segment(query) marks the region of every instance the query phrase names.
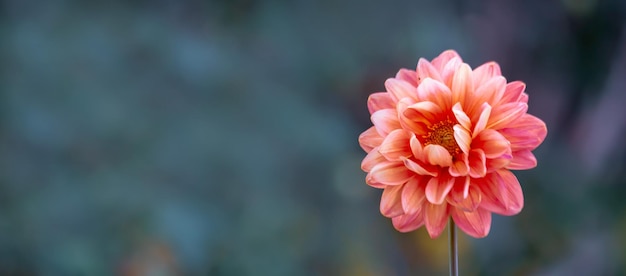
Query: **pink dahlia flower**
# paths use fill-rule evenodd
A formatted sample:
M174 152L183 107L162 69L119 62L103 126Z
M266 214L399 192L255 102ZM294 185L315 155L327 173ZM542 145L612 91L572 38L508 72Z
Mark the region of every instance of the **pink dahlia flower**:
M520 212L523 207L523 193L519 182L511 170L523 170L535 167L537 162L531 151L542 143L548 131L543 121L527 113L528 94L524 93L525 83L518 81L509 82L502 76L498 63L488 62L473 70L454 50L447 50L430 62L424 59L419 60L416 71L403 69L385 82L386 92L372 93L367 100L373 126L360 135L359 143L368 154L362 162L361 167L367 173L366 182L373 187L383 189L379 211L391 220L397 231L406 232L425 226L431 238L436 238L441 234L450 215L458 227L472 237L481 238L489 234L491 223L491 214L514 215Z

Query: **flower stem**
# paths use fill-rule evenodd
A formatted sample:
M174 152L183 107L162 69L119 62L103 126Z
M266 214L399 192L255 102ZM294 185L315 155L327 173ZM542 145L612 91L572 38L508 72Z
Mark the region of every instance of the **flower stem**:
M451 216L449 220L450 221L449 230L449 262L450 276L458 276L458 248L457 243L456 226Z

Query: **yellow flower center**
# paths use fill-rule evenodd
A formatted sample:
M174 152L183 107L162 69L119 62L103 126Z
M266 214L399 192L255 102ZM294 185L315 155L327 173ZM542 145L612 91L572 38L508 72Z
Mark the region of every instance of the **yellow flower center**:
M425 140L425 145L432 144L439 145L445 148L453 157L461 151L454 137L454 128L453 130L454 123L448 119L446 119L428 127L430 131L429 130L428 134L423 136Z

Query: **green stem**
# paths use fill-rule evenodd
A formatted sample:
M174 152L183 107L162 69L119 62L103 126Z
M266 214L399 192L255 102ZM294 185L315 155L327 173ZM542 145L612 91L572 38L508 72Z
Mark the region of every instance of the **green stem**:
M458 248L457 243L456 226L451 216L449 220L450 221L449 228L449 262L450 276L458 276Z

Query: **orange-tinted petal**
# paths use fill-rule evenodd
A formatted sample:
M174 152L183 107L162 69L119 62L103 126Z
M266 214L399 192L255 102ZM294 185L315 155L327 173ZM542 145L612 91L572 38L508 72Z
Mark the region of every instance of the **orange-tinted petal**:
M440 107L445 110L451 106L450 101L451 93L450 88L445 85L441 82L434 80L430 78L425 78L417 88L417 93L419 101L429 101L434 103Z
M506 167L507 169L516 170L524 170L531 169L537 166L537 161L533 153L529 150L523 150L519 151L512 152L512 158L509 163Z
M380 136L384 137L388 135L392 130L401 128L397 115L396 111L391 109L384 109L377 111L371 115L371 120Z
M415 230L424 225L424 221L423 212L416 212L418 213L400 215L392 218L392 223L395 229L396 229L400 232L404 233L409 232Z
M501 71L499 66L496 62L488 62L478 67L472 71L472 75L475 87L476 88L480 87L488 81L492 80L495 76L501 76Z
M361 169L366 172L368 172L376 165L380 163L385 162L387 161L383 155L382 156L376 147L374 150L370 151L367 155L363 160L361 164Z
M448 214L448 204L446 203L438 205L427 202L424 202L424 219L426 228L428 233L431 238L437 238L442 232L444 230L447 223Z
M416 99L416 87L412 85L405 81L398 79L391 78L386 80L385 85L387 91L390 95L391 99L395 102L397 102L404 98L411 98Z
M502 169L492 173L488 174L485 178L481 179L479 187L481 189L482 195L481 207L492 212L504 215L514 215L520 212L523 207L523 195L520 184L515 176L510 171Z
M370 181L374 183L380 183L388 185L400 185L407 182L413 173L405 167L403 162L384 162L376 165L371 169L366 178L366 181Z
M510 151L510 142L501 134L499 132L492 129L486 129L480 133L477 138L472 145L472 148L480 148L484 151L486 158L496 158Z
M528 106L526 103L513 102L515 103L509 103L497 106L493 108L486 128L493 129L498 129L507 127L507 125L514 121L518 119L527 112Z
M406 111L404 111L404 115L408 118L414 121L422 121L428 123L435 121L439 114L441 114L443 111L440 106L432 102L428 101L421 101L407 107Z
M459 208L451 208L450 213L456 224L460 229L469 235L475 238L482 238L488 235L490 230L491 223L492 217L490 212L482 208L478 208L472 212L466 212Z
M387 92L379 92L369 95L367 103L369 112L372 114L377 111L383 109L395 109L395 105L390 96Z
M462 103L457 102L452 108L452 110L454 114L456 119L459 123L460 125L469 130L471 127L471 120L463 110L461 104Z
M486 175L487 170L486 163L486 157L484 151L481 149L472 149L470 153L468 158L469 168L469 176L476 178L480 178Z
M458 69L456 70L453 78L451 87L452 97L452 103L464 103L466 98L466 94L473 93L473 80L471 76L472 71L468 64L462 63Z
M462 59L459 57L454 57L451 59L446 63L441 71L441 74L443 81L444 84L449 87L452 87L453 79L455 74L457 70L463 63Z
M401 127L414 133L418 135L424 135L428 129L426 123L430 123L424 119L420 119L419 117L411 116L411 112L415 112L408 109L411 105L415 103L415 100L408 98L404 98L397 103L396 111L398 115L398 117ZM412 117L407 117L406 113L407 114Z
M403 188L402 184L397 186L387 186L384 190L381 197L380 208L381 214L387 217L394 217L403 214L401 199L401 192Z
M454 184L455 180L454 178L446 174L442 174L437 177L432 177L428 182L426 186L425 191L426 198L430 203L437 204L441 204L445 202L446 197L452 188Z
M481 112L478 120L474 127L474 129L472 133L472 139L478 137L476 136L485 129L489 118L490 116L492 107L487 103L486 102L482 104L481 108Z
M426 59L420 58L418 62L417 69L417 73L420 79L430 78L436 80L441 81L441 76L438 70L429 62Z
M406 168L420 175L438 176L438 170L433 166L426 164L424 164L418 161L418 162L405 158L402 159Z
M419 83L416 71L405 69L403 68L398 71L395 78L405 81L413 86L417 87L418 83Z
M507 154L503 154L503 155L497 158L491 159L487 159L486 161L487 173L490 173L505 167L509 164L512 158L512 155Z
M377 132L375 127L370 127L370 128L363 132L359 137L359 143L363 150L369 153L373 148L377 147L382 143L383 139L383 137Z
M413 154L416 159L422 162L424 162L426 161L424 157L423 148L420 142L415 135L412 135L411 139L410 140L410 146Z
M450 166L452 163L452 157L448 151L448 150L441 146L433 144L429 144L424 147L423 151L427 161L433 165L438 165L444 167Z
M469 173L468 156L467 154L463 153L460 154L456 156L458 157L453 161L453 163L449 168L449 174L454 177L465 176Z
M454 136L455 141L456 141L458 146L465 155L469 152L471 143L472 143L472 139L468 130L460 125L458 124L453 126Z
M379 152L389 161L401 161L401 157L407 158L412 156L412 152L410 146L410 138L412 135L411 133L403 129L397 129L390 132L385 138L379 148Z
M401 200L404 213L408 214L421 213L425 196L425 183L424 183L427 178L419 177L414 177L405 184L401 196Z
M476 185L470 185L470 178L469 177L465 178L459 178L455 183L454 187L447 198L447 202L457 208L470 212L476 210L480 204L482 199L481 193L479 189Z
M461 58L457 52L453 50L446 50L437 57L434 58L431 63L440 73L449 62L450 61L455 58L461 62L462 62Z

